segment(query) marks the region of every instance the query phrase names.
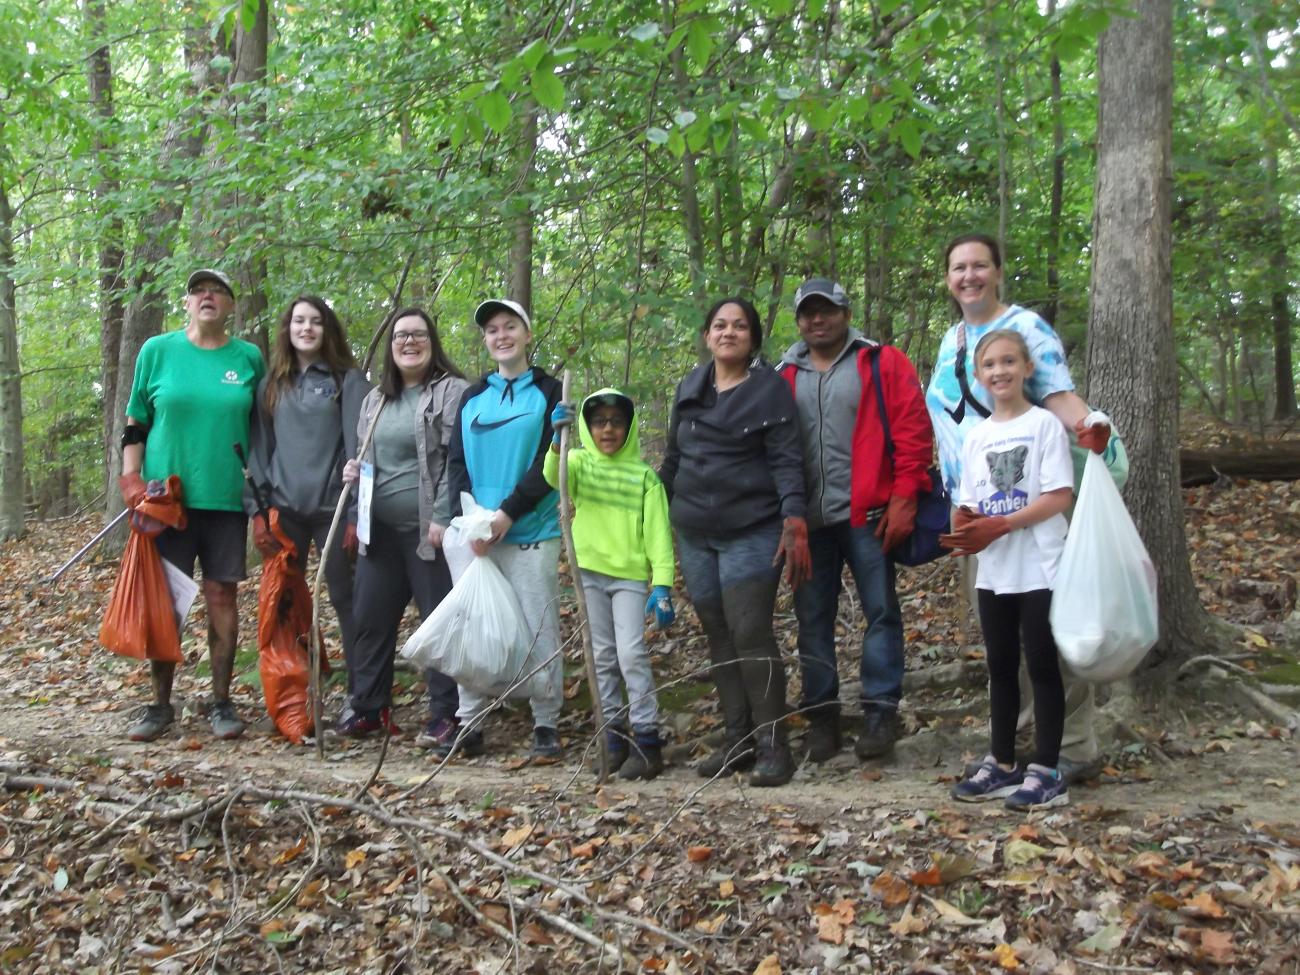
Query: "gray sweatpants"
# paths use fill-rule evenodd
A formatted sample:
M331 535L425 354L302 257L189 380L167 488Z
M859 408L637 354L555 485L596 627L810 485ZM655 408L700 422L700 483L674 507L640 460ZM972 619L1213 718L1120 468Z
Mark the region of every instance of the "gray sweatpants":
M607 723L620 726L628 718L635 733L655 734L658 728L658 709L653 672L644 641L646 588L644 581L622 579L587 570L580 571L588 612L598 688L604 716ZM624 687L628 704L622 703Z
M534 693L529 699L535 727L556 728L563 703L563 661L559 653L558 572L559 538L521 545L500 542L490 548L488 554L511 585L519 601L525 622L533 636L531 660L548 662L533 678ZM460 687L457 717L465 724L485 709L495 699ZM455 543L453 531L448 533L453 540L444 547L454 583L463 574L473 556L467 547Z

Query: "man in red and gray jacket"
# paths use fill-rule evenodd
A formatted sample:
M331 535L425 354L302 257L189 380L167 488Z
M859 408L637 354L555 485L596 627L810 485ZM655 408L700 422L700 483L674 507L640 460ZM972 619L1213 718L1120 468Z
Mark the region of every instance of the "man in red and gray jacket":
M863 723L854 751L863 760L885 754L900 735L899 705L904 667L902 623L890 550L907 538L914 526L918 496L929 488L933 435L916 369L900 349L872 342L849 326L849 300L840 284L815 277L799 287L795 297L796 320L802 339L786 351L779 368L795 394L802 437L812 578L794 593L803 693L801 708L812 723L805 740L809 757L821 763L841 749L835 626L844 563L849 564L868 625L862 644L861 675ZM872 374L872 358L878 357L883 397L894 446L893 462L889 461Z

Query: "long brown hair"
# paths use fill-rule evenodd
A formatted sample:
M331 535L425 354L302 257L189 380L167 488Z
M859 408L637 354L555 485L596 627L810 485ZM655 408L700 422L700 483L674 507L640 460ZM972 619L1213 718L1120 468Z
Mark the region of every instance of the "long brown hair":
M394 359L392 345L392 333L397 321L407 317L417 317L424 321L429 331L431 354L430 361L420 381L420 385L426 385L440 375L449 375L464 379L464 375L447 356L442 346L438 332L430 316L421 308L414 306L401 309L389 317L388 334L380 380L378 385L382 395L390 399L400 397L405 385Z
M342 377L348 370L357 368L357 363L337 315L324 299L310 294L300 294L291 300L280 317L279 328L271 354L264 399L267 412L273 414L279 397L293 386L297 370L297 358L291 343L289 328L294 309L298 303L306 303L321 314L323 329L321 351L321 360L334 377L341 395Z

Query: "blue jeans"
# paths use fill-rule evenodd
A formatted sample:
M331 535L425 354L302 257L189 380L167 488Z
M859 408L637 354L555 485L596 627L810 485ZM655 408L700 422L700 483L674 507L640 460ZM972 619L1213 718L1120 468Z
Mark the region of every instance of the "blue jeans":
M821 527L808 533L813 577L794 592L794 604L799 626L798 642L803 688L802 709L838 703L839 693L835 646L835 625L844 563L850 567L868 627L862 641L861 678L863 704L896 708L901 697L904 666L901 612L896 592L894 563L884 554L874 533L876 522L853 528L847 521Z

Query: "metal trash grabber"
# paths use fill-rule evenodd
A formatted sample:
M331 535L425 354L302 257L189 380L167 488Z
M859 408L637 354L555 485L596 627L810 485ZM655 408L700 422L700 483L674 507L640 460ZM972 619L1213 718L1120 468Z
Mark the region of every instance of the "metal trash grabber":
M51 585L55 582L69 569L84 557L87 553L107 536L120 522L130 514L133 509L125 508L75 554L57 570L43 581L45 585Z

